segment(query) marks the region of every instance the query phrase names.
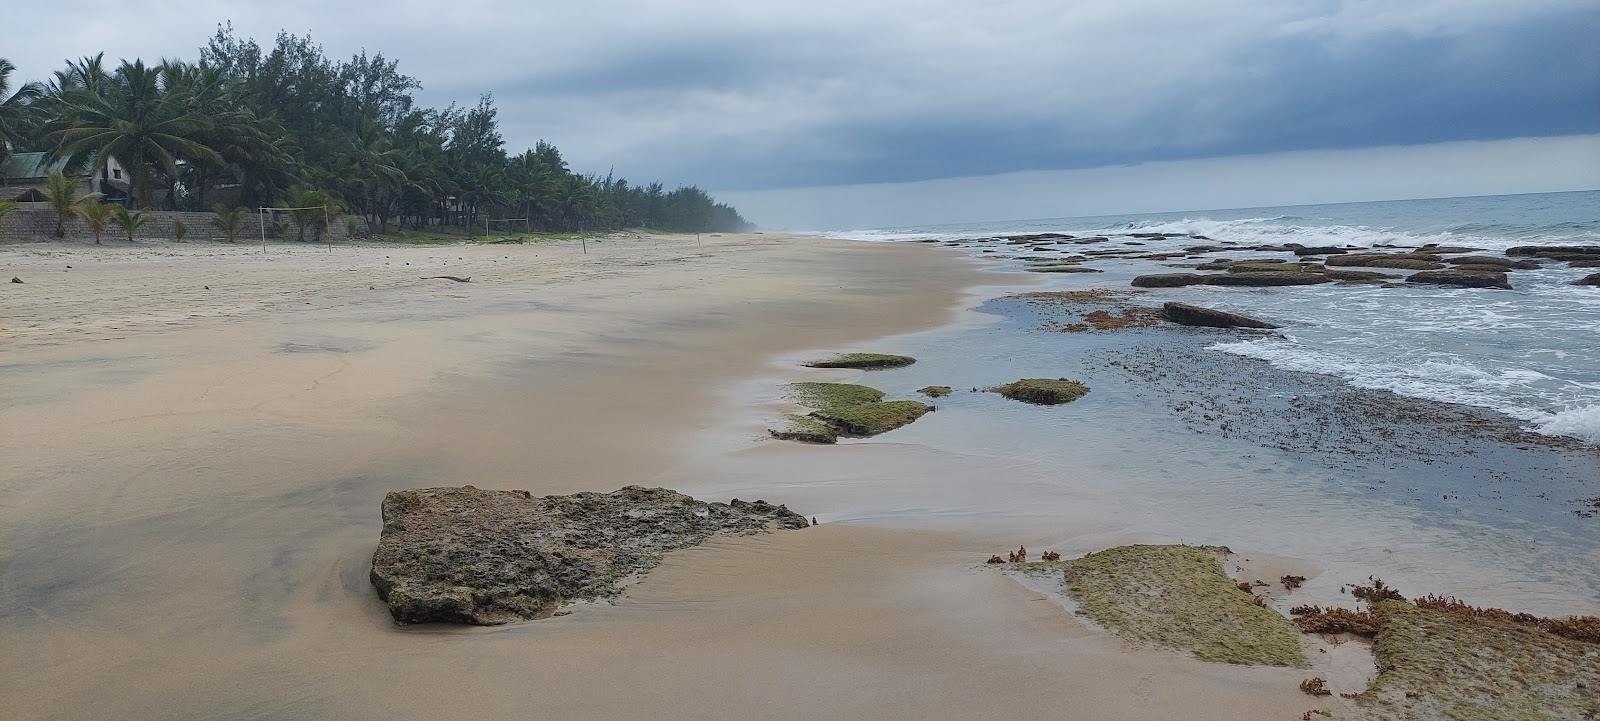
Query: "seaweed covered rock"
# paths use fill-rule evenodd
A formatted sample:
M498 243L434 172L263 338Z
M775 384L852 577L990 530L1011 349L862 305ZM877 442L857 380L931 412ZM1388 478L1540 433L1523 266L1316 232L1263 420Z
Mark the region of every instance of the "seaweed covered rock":
M806 367L821 368L881 369L908 366L915 363L915 359L909 356L875 353L846 353L827 359L805 363Z
M1461 287L1511 289L1505 273L1455 269L1454 270L1420 271L1407 277L1405 282L1456 286Z
M1193 273L1163 273L1136 276L1131 282L1131 286L1146 288L1163 288L1180 287L1205 283L1207 275Z
M1330 279L1343 282L1368 283L1381 282L1388 279L1396 278L1397 276L1376 271L1329 269L1324 273Z
M947 396L952 393L952 388L948 386L929 385L916 391L925 396L932 398L939 398Z
M1301 257L1315 255L1340 255L1347 254L1349 251L1343 248L1332 246L1306 247L1306 246L1291 245L1292 251L1296 256Z
M1600 678L1600 653L1593 644L1564 637L1501 617L1443 605L1416 605L1391 600L1374 604L1373 613L1382 623L1373 644L1379 673L1368 688L1352 698L1356 719L1592 719L1600 708L1596 686Z
M1163 305L1162 313L1167 319L1183 325L1223 328L1242 327L1246 328L1267 329L1279 328L1277 325L1246 316L1179 302L1168 302Z
M1600 259L1600 246L1594 245L1565 245L1561 246L1520 246L1509 248L1505 254L1509 256L1517 256L1534 257L1568 261L1592 259Z
M811 416L836 430L841 436L870 437L910 424L928 412L933 411L934 407L917 401L905 400L893 400L832 407L814 411Z
M1326 258L1325 264L1330 267L1346 267L1350 266L1373 267L1413 270L1438 270L1446 266L1438 261L1437 256L1426 254L1405 254L1361 253Z
M1045 265L1041 264L1032 266L1026 269L1030 272L1041 273L1099 273L1105 271L1089 267L1073 264L1067 264Z
M852 384L804 382L789 384L790 396L796 402L815 409L808 417L830 428L838 435L862 437L877 435L911 423L934 408L921 402L905 400L883 401L883 392L870 387Z
M1286 272L1233 272L1203 276L1203 283L1207 285L1258 287L1309 285L1332 282L1324 273L1288 271Z
M1491 256L1475 255L1470 255L1446 259L1445 262L1453 266L1491 267L1501 271L1514 270L1528 270L1537 269L1542 266L1536 261L1528 260L1515 260Z
M1078 399L1089 392L1089 388L1080 382L1064 378L1056 379L1031 378L1019 380L989 389L1007 398L1038 405L1052 405L1065 403Z
M1079 605L1077 612L1123 637L1186 651L1203 660L1237 664L1307 667L1296 626L1278 612L1258 605L1251 593L1242 590L1225 574L1220 560L1229 553L1224 548L1175 545L1133 545L1106 549L1063 564L1065 590Z
M491 625L543 617L565 602L617 594L621 579L657 566L666 552L698 544L716 534L807 528L806 518L780 505L756 502L707 503L668 489L630 486L614 492L535 497L525 491L481 489L467 486L418 489L388 493L382 504L383 527L369 579L398 623L438 622Z
M769 434L776 439L819 444L833 444L837 442L838 434L833 428L814 418L804 415L788 414L778 428L768 428Z

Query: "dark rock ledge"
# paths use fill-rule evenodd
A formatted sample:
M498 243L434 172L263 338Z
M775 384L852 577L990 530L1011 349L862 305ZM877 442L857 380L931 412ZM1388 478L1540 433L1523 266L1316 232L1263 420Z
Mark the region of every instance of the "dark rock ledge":
M381 504L384 524L369 578L398 623L439 622L494 625L547 616L565 602L616 595L626 577L657 566L666 552L698 544L717 534L747 534L771 529L807 528L807 519L781 505L756 502L706 503L668 489L630 486L614 492L535 497L525 491L497 491L466 486L408 490L389 493Z

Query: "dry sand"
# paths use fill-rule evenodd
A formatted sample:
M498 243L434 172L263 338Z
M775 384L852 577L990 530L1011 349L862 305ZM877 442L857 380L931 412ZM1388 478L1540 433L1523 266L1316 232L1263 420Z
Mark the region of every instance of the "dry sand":
M274 247L29 245L0 248L0 273L26 281L4 286L0 322L0 705L5 719L807 718L1288 719L1315 705L1295 689L1304 672L1207 664L1165 651L1133 649L1070 618L1053 601L973 562L1015 534L1004 518L983 529L893 528L867 521L829 522L805 531L722 541L675 554L617 605L580 606L573 615L499 629L395 628L365 580L385 491L461 483L554 494L667 481L685 491L700 477L749 470L748 487L784 503L781 479L806 473L784 449L752 439L736 463L717 469L717 454L693 447L697 433L729 425L729 384L770 371L774 356L837 347L952 320L967 287L1000 281L955 254L922 247L752 235L607 240L581 255L577 244L459 247ZM920 456L860 469L862 477L909 470L944 475L947 488L975 470ZM810 488L810 501L848 519L848 492L829 499ZM876 487L914 503L914 483ZM471 284L420 278L443 274L472 277ZM893 443L860 456L893 458ZM1089 523L1087 510L1060 522Z

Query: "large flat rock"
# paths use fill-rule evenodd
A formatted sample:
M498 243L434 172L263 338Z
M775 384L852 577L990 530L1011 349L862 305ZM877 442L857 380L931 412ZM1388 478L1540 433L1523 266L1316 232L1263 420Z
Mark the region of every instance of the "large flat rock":
M535 497L525 491L481 489L467 486L418 489L388 493L382 504L383 528L369 578L398 623L440 622L492 625L543 617L565 602L617 594L625 577L657 566L667 551L695 545L717 534L742 534L775 528L798 529L809 525L805 518L780 505L756 502L707 503L668 489L630 486L614 492Z

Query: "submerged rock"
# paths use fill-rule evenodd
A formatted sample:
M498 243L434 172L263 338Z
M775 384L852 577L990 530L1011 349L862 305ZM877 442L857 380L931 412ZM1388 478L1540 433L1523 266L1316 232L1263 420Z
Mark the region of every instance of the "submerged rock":
M1573 282L1574 285L1587 286L1600 286L1600 273L1594 273Z
M1351 266L1374 267L1415 270L1437 270L1445 267L1435 256L1427 254L1402 254L1363 253L1331 257L1326 260L1326 266L1346 267Z
M543 617L564 602L618 594L622 579L657 566L666 552L698 544L716 534L807 528L806 518L780 505L756 502L706 503L668 489L630 486L614 492L535 497L525 491L497 491L465 486L408 490L389 493L382 502L383 527L369 579L398 623L438 622L493 625Z
M1220 286L1245 286L1256 287L1306 285L1332 282L1325 274L1310 272L1286 271L1265 271L1261 272L1229 273L1204 276L1204 284Z
M1310 247L1298 246L1300 247L1292 247L1292 251L1296 256L1325 255L1340 255L1347 254L1349 251L1343 248L1332 246Z
M1509 256L1527 256L1569 261L1574 260L1600 259L1600 245L1565 245L1561 246L1519 246L1510 248L1505 252Z
M1457 269L1450 270L1423 271L1407 276L1406 283L1422 283L1466 287L1508 289L1512 288L1504 273Z
M1133 287L1161 288L1179 287L1204 283L1207 276L1194 273L1165 273L1163 274L1150 274L1137 276L1130 282Z
M1177 302L1168 302L1163 304L1163 315L1169 320L1183 325L1224 328L1238 327L1264 329L1274 329L1280 326L1243 315Z

